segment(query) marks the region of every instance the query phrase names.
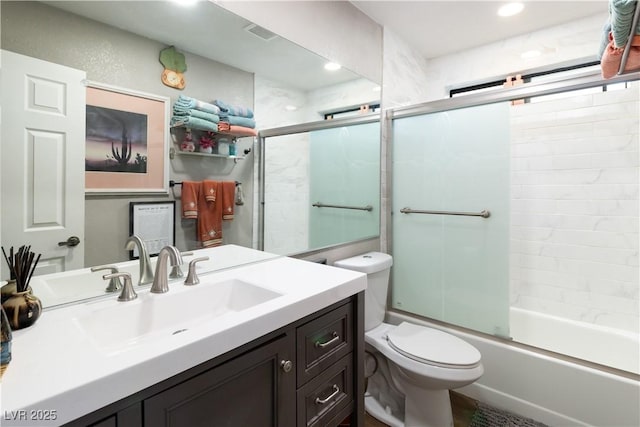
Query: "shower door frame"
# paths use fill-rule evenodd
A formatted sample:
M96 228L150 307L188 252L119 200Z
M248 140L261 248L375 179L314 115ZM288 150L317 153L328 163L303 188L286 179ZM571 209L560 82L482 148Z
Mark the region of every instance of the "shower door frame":
M383 135L387 135L385 146L387 156L386 161L387 169L386 182L382 184L388 191L381 196L389 201L386 211L382 211L382 221L387 223L386 238L387 246L385 250L393 256L393 228L391 224L392 213L395 208L392 204L393 196L393 130L394 120L398 119L502 102L509 102L529 98L562 93L625 82L631 82L640 80L640 71L619 75L609 79L602 79L600 68L595 69L578 74L537 83L528 83L520 86L500 87L477 94L462 95L456 97L389 109L384 111ZM461 326L430 318L392 307L392 292L388 292L387 301L387 312L440 323L446 327L450 327L481 336L488 336L504 342L514 341L509 337L488 334ZM395 286L391 277L390 290Z

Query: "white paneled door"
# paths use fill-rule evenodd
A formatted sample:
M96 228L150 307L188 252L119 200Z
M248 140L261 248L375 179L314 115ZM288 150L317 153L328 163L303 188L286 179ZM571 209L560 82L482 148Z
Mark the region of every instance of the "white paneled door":
M30 245L33 252L42 255L35 274L43 274L84 267L84 194L85 108L86 88L82 81L86 78L86 72L2 50L1 54L1 140L0 145L1 173L1 242L6 251L13 246L15 250L22 245ZM7 266L2 261L2 278L8 278Z

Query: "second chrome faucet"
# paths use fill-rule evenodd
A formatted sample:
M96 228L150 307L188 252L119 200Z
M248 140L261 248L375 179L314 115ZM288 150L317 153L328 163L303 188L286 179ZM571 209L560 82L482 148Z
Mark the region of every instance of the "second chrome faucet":
M139 268L140 272L138 285L148 284L154 282L154 277L151 265L149 254L143 240L138 235L132 235L127 240L125 244L125 249L128 250L138 249L139 259Z
M182 256L177 248L173 246L165 246L160 251L157 257L156 268L152 286L150 292L155 293L164 293L169 290L168 283L168 259L170 262L171 266L183 265Z

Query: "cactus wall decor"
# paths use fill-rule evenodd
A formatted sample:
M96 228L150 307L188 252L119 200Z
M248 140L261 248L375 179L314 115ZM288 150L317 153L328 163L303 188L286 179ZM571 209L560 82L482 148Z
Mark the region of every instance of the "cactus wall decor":
M185 85L186 85L183 73L187 70L187 68L184 54L177 52L174 46L171 46L160 51L160 57L159 59L164 68L161 78L162 82L167 86L179 89L184 89Z

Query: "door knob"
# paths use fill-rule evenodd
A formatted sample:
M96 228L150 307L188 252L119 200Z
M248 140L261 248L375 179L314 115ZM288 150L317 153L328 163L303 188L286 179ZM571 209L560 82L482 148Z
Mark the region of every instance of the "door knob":
M65 246L72 247L76 246L80 243L80 239L76 236L70 236L66 241L58 242L58 246Z

